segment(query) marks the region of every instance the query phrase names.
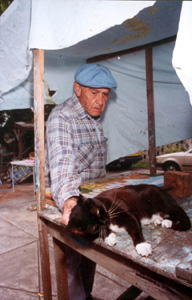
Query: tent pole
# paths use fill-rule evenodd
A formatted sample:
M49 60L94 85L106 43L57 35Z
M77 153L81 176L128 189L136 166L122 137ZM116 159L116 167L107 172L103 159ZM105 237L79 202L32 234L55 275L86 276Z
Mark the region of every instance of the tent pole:
M35 177L36 181L35 186L36 190L37 210L39 212L45 208L45 172L44 141L44 50L34 49L34 124L35 146ZM44 300L52 300L51 280L50 269L49 250L47 230L45 225L42 220L38 216L39 241L40 249L39 249L41 261L41 265L44 296Z
M150 46L146 47L145 51L146 71L146 78L147 96L147 100L148 120L148 130L149 150L149 154L150 174L155 176L156 172L156 151L155 130L155 122L154 103L153 82L153 64L152 47Z

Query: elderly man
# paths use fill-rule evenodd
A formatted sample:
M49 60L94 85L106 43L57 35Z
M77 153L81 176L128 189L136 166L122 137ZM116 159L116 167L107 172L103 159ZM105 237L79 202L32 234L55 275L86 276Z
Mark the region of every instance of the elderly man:
M48 118L46 138L47 139L46 156L47 170L49 170L49 176L52 195L59 208L63 212L61 222L67 226L72 208L76 205L79 192L79 188L82 181L104 176L106 172L105 170L106 160L106 147L107 140L104 136L99 116L104 110L111 89L115 89L117 86L116 82L109 70L100 64L85 64L78 69L75 75L74 90L74 95L63 103L55 107ZM66 246L65 252L66 256L66 264L68 275L69 296L70 300L79 300L92 299L91 294L95 270L95 264Z

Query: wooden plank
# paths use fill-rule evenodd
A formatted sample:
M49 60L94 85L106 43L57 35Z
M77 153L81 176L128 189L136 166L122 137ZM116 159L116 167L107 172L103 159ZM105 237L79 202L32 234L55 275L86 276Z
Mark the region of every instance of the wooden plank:
M135 286L142 291L158 300L166 299L169 300L191 300L192 289L179 282L179 280L175 281L175 279L173 276L173 280L165 276L158 274L143 266L140 263L134 262L130 259L113 252L113 248L108 248L98 244L90 243L86 240L80 239L72 235L69 235L60 228L62 227L45 220L48 230L49 234L83 255L102 266L126 281Z
M149 267L160 274L165 273L167 277L172 278L177 277L176 272L177 265L184 261L191 251L192 231L183 232L179 232L168 229L163 229L165 233L164 237L156 247L154 252L153 252L151 257L147 258L146 262ZM192 286L192 281L191 283L186 281L185 284L191 286ZM159 231L162 231L161 227ZM185 277L182 278L185 279Z
M58 240L54 238L53 239L54 250L55 262L56 275L57 289L57 294L58 300L69 300L68 287L67 271L66 270L65 263L64 244L62 243Z
M147 95L147 100L148 120L148 130L149 150L149 154L150 174L152 174L152 175L156 174L156 152L155 131L155 124L154 103L153 82L153 64L152 51L152 47L146 47L145 53L146 63L146 75Z
M116 300L133 300L137 298L142 292L142 291L134 286L132 286L128 288L123 294L119 296Z
M162 228L161 226L147 225L149 226L143 226L143 233L146 240L148 242L152 245L153 253L147 258L139 256L136 252L133 244L132 240L128 234L117 235L117 243L113 247L113 252L117 253L127 258L127 257L134 262L138 262L145 266L149 269L160 274L164 274L166 271L166 276L171 278L175 277L175 268L188 254L191 250L192 231L190 230L186 232L178 232L171 229ZM50 207L41 213L42 217L56 224L60 225L61 214L56 207ZM182 201L182 205L185 209L189 214L191 210L191 202L186 199ZM97 243L101 241L95 241Z
M143 289L139 286L135 284L140 280L140 276L146 280L145 285L142 281L138 282L146 287L145 293L149 295L147 284L152 285L149 288L152 297L159 299L153 295L157 293L164 293L156 290L153 282L162 284L162 290L165 282L165 290L170 289L171 291L168 299L178 299L182 293L183 296L179 299L188 299L188 297L192 295L192 283L185 270L178 269L178 275L176 266L180 267L179 264L185 260L191 250L192 231L190 230L186 232L180 232L160 227L155 227L153 224L148 226L143 226L143 232L146 239L148 241L152 244L153 254L146 258L139 256L134 249L132 241L129 235L124 234L117 237L117 245L110 247L100 241L96 241L94 244L97 248L97 243L100 243L101 251L109 251L113 253L112 255L116 255L121 256L121 259L132 263L133 268L132 277L133 282L126 280L141 290ZM50 206L49 208L39 214L45 219L49 221L48 222L57 224L61 228L60 224L61 214L56 207ZM183 207L190 217L192 217L191 202L191 198L187 198L183 199L178 199L179 204ZM86 248L86 242L79 241L73 237L74 241ZM124 274L127 272L123 270L121 273L122 277L119 272L117 275L125 280ZM175 288L178 284L181 285L181 289L175 293ZM116 273L116 266L114 261L114 270L111 269L111 272ZM106 254L106 256L106 262L111 263ZM82 253L87 257L87 250L85 249L86 254ZM153 275L148 276L151 271ZM162 280L157 276L162 276ZM97 263L102 264L101 260ZM102 266L108 269L108 266ZM137 272L137 267L139 268L139 272ZM133 277L136 272L137 276ZM89 248L89 243L87 247ZM99 260L100 253L98 257ZM142 269L140 273L140 268Z
M100 62L100 61L109 59L120 56L125 55L139 51L145 50L146 46L147 45L144 45L136 47L133 48L120 51L113 53L104 54L94 57L89 58L87 59L87 63L91 63ZM176 40L176 36L171 36L173 37L166 38L162 40L148 44L148 46L154 47L169 43L173 42Z
M41 271L43 286L44 300L52 300L52 292L51 279L50 268L49 249L47 232L47 228L45 224L39 218L39 238L40 250L39 248L41 263Z
M178 171L168 171L164 173L164 182L165 186L168 185L173 184L174 186L174 188L169 190L168 193L174 196L182 198L190 196L192 193L191 185L192 183L192 175L189 173L182 172Z
M36 180L35 187L36 192L37 208L39 213L45 206L45 183L44 170L45 166L44 149L44 50L34 49L34 120L35 152L35 176ZM38 218L39 239L40 245L40 249L41 267L43 286L44 296L44 300L52 300L51 278L50 271L49 252L47 236L47 229L44 223Z
M34 49L34 121L35 145L36 177L36 190L39 190L37 201L37 207L38 211L44 209L45 205L45 168L44 145L44 50Z
M187 280L192 283L192 260L188 261L183 261L183 262L178 264L176 267L176 276L179 278L183 278L181 279Z

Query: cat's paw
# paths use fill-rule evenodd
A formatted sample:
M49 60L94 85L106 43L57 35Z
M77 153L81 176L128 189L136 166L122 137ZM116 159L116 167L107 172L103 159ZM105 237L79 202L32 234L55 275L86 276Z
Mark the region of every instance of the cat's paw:
M172 221L170 220L164 219L166 220L163 220L161 224L163 226L161 227L167 228L171 228L172 226Z
M136 245L136 250L138 254L142 256L146 256L146 257L152 253L152 249L151 244L147 243L148 242L144 242Z
M160 216L158 216L154 221L154 225L156 226L161 225L161 224L163 220L164 219Z
M116 237L115 233L110 233L109 236L106 237L104 241L110 246L112 246L116 244Z

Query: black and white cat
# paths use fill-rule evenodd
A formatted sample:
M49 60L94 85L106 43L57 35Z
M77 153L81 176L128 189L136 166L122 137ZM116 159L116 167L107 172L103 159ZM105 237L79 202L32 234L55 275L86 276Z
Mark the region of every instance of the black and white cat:
M185 212L170 195L160 188L153 185L142 184L138 185L131 185L105 191L93 198L85 198L80 194L77 204L72 210L67 228L73 232L82 235L90 240L93 240L99 237L103 239L108 244L112 246L116 243L116 236L114 232L118 232L124 229L131 237L137 252L143 256L149 256L152 252L152 248L150 244L146 242L143 236L141 223L148 224L153 223L156 225L181 231L185 231L190 229L191 225L190 219Z

